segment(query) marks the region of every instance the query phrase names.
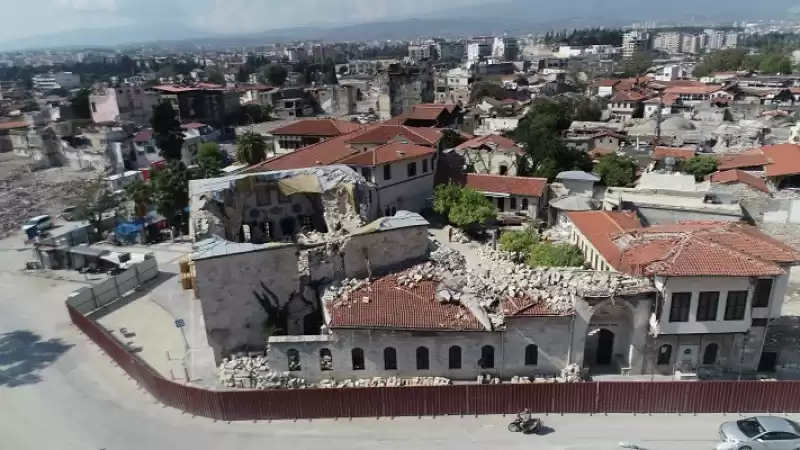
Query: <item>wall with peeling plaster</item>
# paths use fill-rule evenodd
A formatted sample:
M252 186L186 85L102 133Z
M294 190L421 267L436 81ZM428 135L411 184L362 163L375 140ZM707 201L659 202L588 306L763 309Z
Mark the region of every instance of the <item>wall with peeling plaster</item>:
M367 251L369 266L374 274L402 267L404 268L414 263L419 262L426 256L428 249L428 231L427 226L417 226L351 236L343 247L345 277L349 278L366 276L368 272L368 263L364 252Z

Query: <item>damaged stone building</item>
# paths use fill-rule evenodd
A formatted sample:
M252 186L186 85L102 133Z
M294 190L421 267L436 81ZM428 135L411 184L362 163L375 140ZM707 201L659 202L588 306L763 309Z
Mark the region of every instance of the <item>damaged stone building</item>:
M596 270L610 270L634 276L647 277L653 281L656 291L655 301L649 314L649 331L645 351L645 373L694 374L703 369L719 371L773 371L777 354L776 349L765 346L765 336L770 323L779 317L788 286L790 268L800 263L800 253L749 225L734 222L690 221L645 227L633 213L618 211L587 211L569 213L568 218L573 223L571 242L580 247L587 262ZM620 333L605 324L612 322L604 318L602 329L613 343Z

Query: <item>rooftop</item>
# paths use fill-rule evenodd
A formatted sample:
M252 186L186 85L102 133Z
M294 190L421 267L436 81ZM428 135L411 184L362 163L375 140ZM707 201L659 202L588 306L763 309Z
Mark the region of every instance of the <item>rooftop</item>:
M486 193L496 193L521 196L534 197L541 197L547 185L547 179L543 178L521 177L500 175L468 173L464 175L465 181L465 186Z
M475 149L487 146L493 150L498 151L503 151L516 153L523 156L525 153L513 140L499 135L489 134L491 135L477 136L457 146L456 149Z
M367 150L348 157L340 161L341 164L355 165L360 166L375 166L381 164L386 164L411 159L419 158L436 154L436 149L429 147L395 141L390 143Z
M672 147L656 146L653 151L653 160L663 160L667 157L672 157L676 160L688 160L695 156L696 152L696 147L684 147L678 148Z
M764 179L755 176L746 172L736 169L731 170L719 171L708 176L708 179L713 183L725 184L740 183L744 184L754 189L769 193L770 191Z
M271 130L271 134L276 135L318 136L323 137L333 137L338 136L359 130L361 126L360 124L333 119L327 118L322 119L305 119Z

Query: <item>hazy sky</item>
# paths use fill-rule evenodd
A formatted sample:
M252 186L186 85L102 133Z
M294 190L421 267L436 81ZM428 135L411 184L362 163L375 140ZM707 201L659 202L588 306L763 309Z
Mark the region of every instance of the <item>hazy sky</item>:
M32 36L79 29L165 22L177 23L218 33L244 33L311 24L347 24L391 17L407 17L443 9L446 5L428 0L76 0L3 0L0 4L0 16L6 19L0 27L0 42ZM500 0L461 0L458 5L486 3Z

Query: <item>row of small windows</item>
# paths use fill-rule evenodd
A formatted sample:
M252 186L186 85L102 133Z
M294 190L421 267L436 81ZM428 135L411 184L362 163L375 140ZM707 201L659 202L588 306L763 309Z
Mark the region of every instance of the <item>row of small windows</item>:
M478 367L485 369L495 368L495 351L493 346L486 345L481 348L481 356L477 363ZM430 370L430 354L428 348L420 346L415 350L416 370ZM448 369L462 369L462 350L460 346L455 345L448 348ZM383 351L384 370L398 370L397 350L393 347L386 347ZM363 348L353 348L351 354L352 370L365 370L365 358ZM525 366L538 366L538 347L534 344L525 346ZM289 371L298 371L302 369L299 352L295 349L288 349L287 354ZM333 361L330 349L324 348L319 351L320 361L320 370L325 371L332 370Z
M703 353L702 364L705 365L714 365L717 361L717 355L719 348L718 344L714 343L710 343L705 348ZM672 345L668 344L664 344L659 348L657 356L657 365L665 365L670 364L672 357ZM686 357L691 357L691 350L688 349L684 351Z

